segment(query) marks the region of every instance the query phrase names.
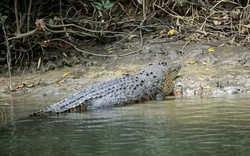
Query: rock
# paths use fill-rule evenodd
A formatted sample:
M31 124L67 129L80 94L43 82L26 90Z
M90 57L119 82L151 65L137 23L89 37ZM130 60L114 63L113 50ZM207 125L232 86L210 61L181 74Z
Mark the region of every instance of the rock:
M215 89L212 93L214 95L223 95L227 94L225 90L224 89L220 89L219 88Z
M224 89L227 93L228 94L237 94L242 93L246 90L242 87L238 86L230 86L228 87L224 87Z

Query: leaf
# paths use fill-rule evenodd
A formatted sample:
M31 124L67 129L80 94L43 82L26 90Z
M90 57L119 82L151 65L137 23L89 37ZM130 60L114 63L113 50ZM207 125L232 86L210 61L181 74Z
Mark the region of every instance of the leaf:
M175 29L171 28L167 33L167 35L171 36L174 35L175 31Z
M206 89L207 89L207 90L212 88L208 85L201 88Z
M160 31L160 35L162 35L166 32L163 30L162 30Z
M110 0L106 1L105 5L104 6L105 9L108 9L113 7L114 3L110 2L108 1Z
M214 52L216 50L213 48L208 48L208 52Z
M102 6L103 5L96 5L96 7L97 9L102 11L103 10L104 10Z
M45 41L40 42L40 45L43 47L48 47L49 46L49 42L45 40Z
M222 24L222 22L217 20L214 20L213 22L215 26L223 25Z
M108 53L113 53L114 52L113 49L114 48L110 48L106 50L108 50Z
M190 64L192 65L197 63L195 62L197 61L191 61L187 63Z
M205 65L206 65L206 62L202 61L202 64Z
M31 84L27 84L25 85L29 88L35 87L35 84L29 83Z
M1 22L2 23L6 22L4 21L9 17L6 16L0 16Z
M100 2L94 2L96 8L101 11L112 8L114 4L115 3L113 3L108 0L106 1L102 0L101 4Z
M49 25L55 25L54 21L51 19L49 19Z
M68 75L69 73L68 72L64 72L63 77L69 76Z
M64 80L66 79L57 79L55 82L55 83L60 84L66 81Z
M45 31L45 35L48 36L52 34L50 31Z
M138 37L138 35L133 35L133 34L129 36L128 39L129 40L133 39L134 38Z
M16 89L24 88L25 87L25 83L21 83L16 85Z

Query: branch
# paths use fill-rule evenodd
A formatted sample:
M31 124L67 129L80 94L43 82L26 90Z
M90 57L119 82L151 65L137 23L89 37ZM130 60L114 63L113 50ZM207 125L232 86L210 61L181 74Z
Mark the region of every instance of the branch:
M16 0L14 0L14 9L15 13L16 25L16 33L19 34L20 34L20 27L19 23L18 12L17 5L18 1Z
M32 35L33 34L37 31L37 28L33 30L26 33L20 34L15 35L17 36L11 37L7 39L8 41L21 38Z
M76 47L76 45L73 45L73 44L66 41L62 39L56 38L58 39L52 39L48 41L60 41L65 43L71 46L78 51L83 53L88 54L95 56L106 57L116 57L116 55L111 55L97 54L82 50Z

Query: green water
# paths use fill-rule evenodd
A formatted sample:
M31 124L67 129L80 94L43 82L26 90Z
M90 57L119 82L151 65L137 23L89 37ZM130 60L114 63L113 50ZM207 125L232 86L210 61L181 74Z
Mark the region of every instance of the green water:
M226 155L241 156L250 156L250 97L246 95L245 96L202 98L182 98L157 102L158 101L152 101L144 103L111 109L92 112L78 113L73 113L41 119L25 119L19 120L43 106L59 100L57 99L0 99L0 155L15 156L37 156L41 155L66 156L70 155L93 156L130 156L134 155L153 156L181 156L185 155L196 156L215 155L222 156Z

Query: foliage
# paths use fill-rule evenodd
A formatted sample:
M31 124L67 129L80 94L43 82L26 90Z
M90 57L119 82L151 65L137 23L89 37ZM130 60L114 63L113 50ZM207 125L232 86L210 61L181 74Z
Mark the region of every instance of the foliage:
M1 26L5 26L5 22L8 17L3 15L0 15L0 24Z
M228 1L222 0L215 1L207 0L200 0L196 2L189 0L145 0L143 4L138 3L140 0L91 0L87 1L83 0L55 0L51 1L35 0L20 1L16 0L6 0L0 3L0 26L4 26L8 39L10 45L13 65L18 64L30 64L31 61L37 61L41 58L49 57L49 48L74 48L80 51L77 47L76 41L89 40L105 43L111 41L115 41L119 43L133 36L135 31L144 31L141 34L154 31L164 30L163 33L172 28L168 31L167 36L172 37L179 35L187 36L188 32L199 36L187 39L195 41L205 37L219 37L232 36L240 41L249 39L250 27L250 2L243 0L232 0ZM7 62L6 55L7 53L6 40L3 34L3 30L0 29L0 65L5 65ZM63 52L57 55L64 55ZM92 55L95 53L86 53Z
M101 0L101 2L95 2L95 7L99 10L101 11L109 9L113 7L114 5L114 3L113 3L108 0L104 1L105 0Z

